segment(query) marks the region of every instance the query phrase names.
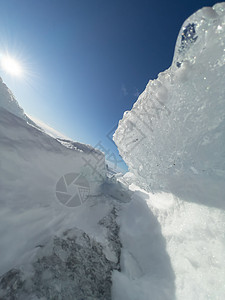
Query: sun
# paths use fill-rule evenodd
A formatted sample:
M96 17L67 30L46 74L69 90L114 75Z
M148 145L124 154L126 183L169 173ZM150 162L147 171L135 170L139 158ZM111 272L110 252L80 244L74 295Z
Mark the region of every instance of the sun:
M19 77L23 75L23 69L21 65L17 60L13 58L8 55L1 57L0 63L3 70L13 76L15 76Z

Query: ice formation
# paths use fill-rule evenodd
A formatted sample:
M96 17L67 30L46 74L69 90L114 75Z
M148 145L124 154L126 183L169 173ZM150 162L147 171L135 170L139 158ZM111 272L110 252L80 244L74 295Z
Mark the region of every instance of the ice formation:
M114 139L119 149L121 155L127 164L130 172L126 174L120 180L134 189L136 197L144 198L149 208L160 224L163 236L166 240L166 248L171 260L172 268L175 275L175 294L174 299L214 299L223 300L225 293L224 279L225 274L225 118L225 3L219 3L214 6L201 9L185 21L180 31L177 41L172 65L169 69L159 74L157 80L150 80L145 90L139 97L130 112L125 112L114 135ZM163 294L163 288L160 294L151 288L153 294L148 293L148 285L152 282L150 273L135 274L133 270L136 262L141 266L139 259L134 246L129 245L128 249L130 256L135 257L135 261L128 261L128 254L121 273L114 272L114 291L115 299L161 299L169 299L169 295ZM124 227L121 227L122 244L127 246L130 224L123 240ZM136 214L136 226L143 221ZM170 286L170 295L174 289ZM122 248L122 256L126 250ZM122 288L125 284L129 289ZM146 233L143 227L142 235ZM172 275L166 279L171 280ZM138 212L140 208L133 210ZM146 257L143 251L141 255ZM140 237L137 232L136 238Z
M212 7L206 7L198 11L186 20L181 29L177 40L174 57L171 67L158 75L157 80L150 80L145 89L130 111L125 112L114 135L114 140L118 147L121 155L140 184L149 191L163 190L168 192L172 192L189 200L199 202L218 207L224 207L225 193L224 189L225 175L225 90L224 86L225 78L225 3L219 3ZM188 195L185 189L189 188Z

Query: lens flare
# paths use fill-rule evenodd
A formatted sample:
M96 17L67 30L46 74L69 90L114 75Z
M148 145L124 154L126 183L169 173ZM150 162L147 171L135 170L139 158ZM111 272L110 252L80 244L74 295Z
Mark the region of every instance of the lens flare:
M19 77L23 75L23 69L19 62L15 59L7 55L2 57L1 58L1 66L3 70L13 76L17 76Z

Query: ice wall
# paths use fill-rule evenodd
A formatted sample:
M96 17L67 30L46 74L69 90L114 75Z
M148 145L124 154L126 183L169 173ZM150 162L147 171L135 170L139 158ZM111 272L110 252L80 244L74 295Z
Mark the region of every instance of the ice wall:
M206 7L198 11L185 21L178 36L172 65L169 69L159 74L157 80L150 80L145 89L134 105L131 111L125 112L114 135L114 140L118 147L121 155L127 164L130 170L145 189L172 191L180 196L189 197L191 188L196 193L189 198L193 201L200 201L210 205L221 206L224 200L225 160L225 21L225 2L210 7ZM211 198L217 198L218 203L214 204L216 200Z

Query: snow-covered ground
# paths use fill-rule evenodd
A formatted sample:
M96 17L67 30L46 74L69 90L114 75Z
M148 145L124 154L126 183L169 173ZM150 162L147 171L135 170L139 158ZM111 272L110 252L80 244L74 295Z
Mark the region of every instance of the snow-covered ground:
M121 272L114 272L113 299L135 300L140 299L146 300L153 299L185 299L192 300L196 299L207 300L216 299L220 300L224 299L225 291L225 215L224 210L186 202L170 193L148 193L133 184L130 188L134 193L131 201L121 215L121 228L120 235L122 244L121 267Z
M1 234L0 251L4 258L0 262L0 267L1 273L13 266L18 259L18 255L24 253L25 248L33 249L39 239L45 238L52 233L54 223L60 224L59 220L62 216L57 214L59 210L63 215L67 212L70 213L67 206L76 206L78 206L74 204L63 206L63 199L58 200L56 195L57 189L56 184L59 179L66 174L80 174L88 179L89 196L95 196L100 194L99 187L105 176L104 155L97 150L92 149L86 145L80 149L76 147L70 150L69 145L52 138L4 109L0 107L0 136L1 144L0 153L1 159L0 188L1 192L0 201L1 207L0 230ZM66 194L67 191L62 190L62 195ZM97 167L94 173L92 168ZM75 189L70 193L76 193ZM81 209L76 207L76 211ZM57 222L55 218L57 215Z
M108 300L176 300L224 300L225 296L225 142L225 92L224 88L225 72L225 2L210 8L204 8L185 21L178 38L172 67L160 74L158 79L150 82L130 112L125 113L114 137L122 156L127 163L130 171L124 175L107 170L103 153L87 145L72 141L40 123L36 124L23 111L6 85L0 80L0 272L0 299L25 299Z

